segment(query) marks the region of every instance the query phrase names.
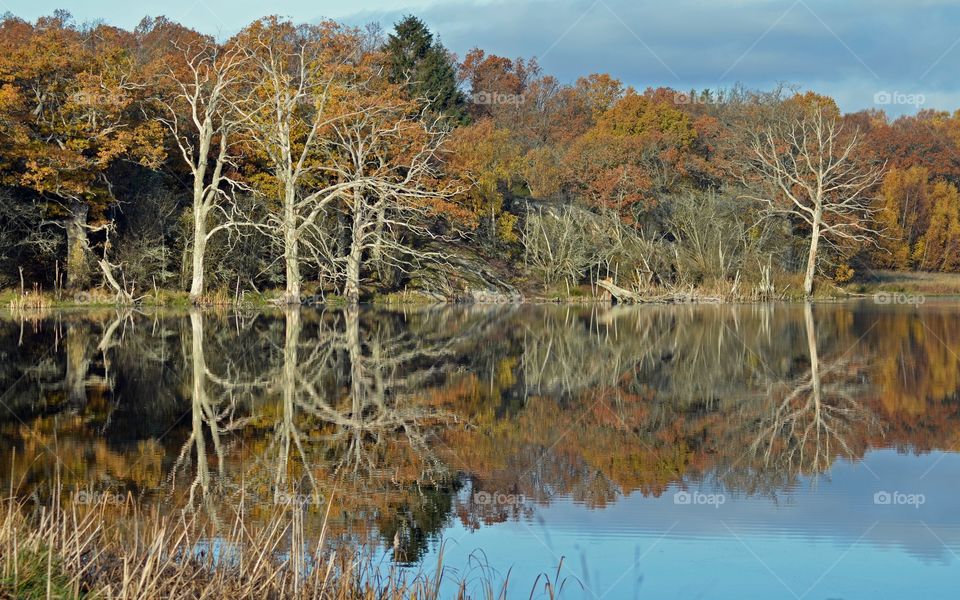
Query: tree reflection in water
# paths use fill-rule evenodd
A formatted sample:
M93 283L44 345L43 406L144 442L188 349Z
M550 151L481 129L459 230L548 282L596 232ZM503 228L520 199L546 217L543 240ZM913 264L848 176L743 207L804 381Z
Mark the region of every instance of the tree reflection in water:
M820 306L536 307L460 307L390 310L296 310L263 314L64 313L30 321L0 320L1 375L11 413L0 423L0 445L17 453L17 464L2 466L6 485L12 479L24 494L47 498L57 465L67 488L131 491L169 508L196 507L211 515L243 505L253 519L267 514L276 502L297 501L319 521L332 498L331 527L347 541L379 538L403 560L416 561L452 518L471 527L530 515L530 506L567 495L597 508L633 492L660 496L672 485L714 479L730 490L774 495L800 480L827 472L838 458L854 460L875 447L947 448L959 430L957 408L949 402L960 386L956 356L937 350L924 332L932 327L946 344L960 344L960 315L927 308L923 314L845 304ZM920 397L903 401L907 388Z
M857 433L854 428L861 427L869 430L878 425L878 418L858 399L862 389L862 371L865 361L852 347L838 356L820 361L812 307L808 302L804 307L804 326L809 356L809 370L789 381L772 383L768 386L771 400L769 413L761 416L757 435L750 447L751 451L761 456L765 467L788 473L813 474L827 471L838 454L853 459L859 456L846 440Z
M228 448L225 444L225 439L230 439L232 433L244 427L249 419L239 417L238 412L247 396L263 385L259 382L242 383L231 375L236 369L230 369L226 375L217 375L209 367L206 360L204 340L204 316L199 310L191 310L189 315L190 331L189 335L190 347L184 349L183 356L189 358L189 370L192 386L189 394L190 402L190 431L171 469L169 480L175 489L179 472L187 468L193 456L194 460L195 475L189 486L187 506L193 507L196 501L202 503L212 517L216 518L215 501L222 494L227 483L226 465ZM211 478L210 465L212 459L216 464L216 478ZM208 445L212 450L213 456L208 456Z

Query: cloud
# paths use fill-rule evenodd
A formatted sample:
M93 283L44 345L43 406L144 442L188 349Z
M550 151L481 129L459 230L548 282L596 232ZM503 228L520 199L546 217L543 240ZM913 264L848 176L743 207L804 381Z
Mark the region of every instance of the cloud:
M846 111L873 107L874 94L884 91L925 96L925 108L953 109L960 105L960 85L953 71L960 54L960 4L954 0L769 0L671 0L664 2L625 0L355 0L349 3L331 0L287 0L267 6L257 0L169 0L139 4L108 0L70 8L80 20L99 18L130 28L146 13L162 13L204 32L227 36L263 14L276 13L305 22L333 18L357 25L377 20L386 29L409 12L423 18L450 49L462 55L474 46L508 57L538 57L545 70L568 82L590 72L608 72L637 87L668 85L681 89L726 86L739 82L752 87L769 88L781 81L835 96ZM15 14L31 19L63 5L61 0L7 1ZM914 112L914 105L884 105L888 113Z
M946 102L938 107L948 109L960 103L960 89L951 70L960 52L957 25L960 21L960 5L946 0L921 0L909 3L887 0L834 2L830 0L724 0L707 3L689 0L640 4L629 0L511 1L475 1L421 3L415 11L459 55L475 46L505 56L537 56L546 71L568 81L590 72L608 72L637 87L668 85L682 89L725 86L740 82L750 86L768 88L783 81L837 96L847 111L873 107L874 94L885 90L924 95L929 101ZM410 10L399 9L376 15L386 27ZM374 17L376 11L368 10L345 17L355 23ZM914 106L887 105L888 113L913 112Z

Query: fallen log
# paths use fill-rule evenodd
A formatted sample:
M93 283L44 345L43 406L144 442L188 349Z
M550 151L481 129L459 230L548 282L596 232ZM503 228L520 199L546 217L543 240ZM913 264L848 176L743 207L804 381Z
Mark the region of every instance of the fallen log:
M138 301L133 296L131 292L127 290L118 282L113 273L113 269L116 265L111 264L105 259L99 259L98 263L104 275L105 280L115 291L118 304L123 304L127 305L136 303Z
M612 279L608 278L597 280L597 285L602 288L610 294L615 303L620 304L631 304L644 303L646 300L640 295L620 287L613 283Z

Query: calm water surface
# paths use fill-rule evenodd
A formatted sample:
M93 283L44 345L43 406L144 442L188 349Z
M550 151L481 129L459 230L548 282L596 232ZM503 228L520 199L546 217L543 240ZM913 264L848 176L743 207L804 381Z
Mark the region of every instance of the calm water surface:
M386 564L431 568L442 549L450 581L510 578L511 595L526 598L540 573L566 581L563 598L956 598L960 581L960 302L932 301L916 307L872 304L639 307L477 306L424 309L253 313L166 313L66 312L26 318L0 315L0 474L3 484L40 503L48 500L58 478L76 504L129 493L169 510L198 510L221 519L243 500L251 519L263 519L282 502L304 507L309 534L317 537L329 499L335 543L361 543Z

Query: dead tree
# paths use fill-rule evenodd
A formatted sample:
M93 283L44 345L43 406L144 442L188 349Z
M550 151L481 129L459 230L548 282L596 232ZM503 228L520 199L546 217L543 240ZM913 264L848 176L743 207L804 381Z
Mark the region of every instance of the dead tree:
M784 215L802 220L810 227L809 247L804 282L804 293L808 297L812 294L820 241L835 245L840 240L859 242L872 241L879 232L870 227L868 218L872 212L869 194L882 179L884 168L864 163L860 157L860 134L845 135L843 124L823 106L815 106L797 118L784 120L752 135L749 163L751 170L767 187L765 191L749 197L766 203L768 215Z
M302 29L274 19L263 19L240 35L250 84L257 102L240 108L245 134L264 159L273 180L267 188L277 195L278 204L272 218L272 224L282 240L286 280L285 304L300 304L302 283L300 250L304 240L310 235L327 206L348 192L356 183L351 180L332 180L325 158L331 126L354 113L339 101L340 96L359 83L351 76L357 45L353 36L335 24L326 23Z
M441 210L444 203L459 191L449 186L440 185L439 154L447 133L438 122L415 112L411 114L409 103L376 97L353 116L333 124L333 169L342 182L353 182L352 191L335 204L349 224L350 245L348 253L336 261L342 265L345 277L344 294L349 304L358 303L364 261L405 271L425 260L437 260L443 258L440 252L414 248L407 240L411 238L437 238L428 227L430 215Z
M223 49L211 41L197 47L188 47L182 50L184 61L181 70L170 69L161 82L172 84L173 92L169 97L158 100L167 115L159 120L169 131L192 178L192 271L190 293L191 300L197 302L204 292L204 266L207 242L217 233L235 224L235 211L230 211L223 205L228 203L239 182L228 173L236 167L230 149L240 125L240 119L233 107L238 106L245 56L235 44ZM222 210L225 218L222 224L209 228L209 218L215 209Z

